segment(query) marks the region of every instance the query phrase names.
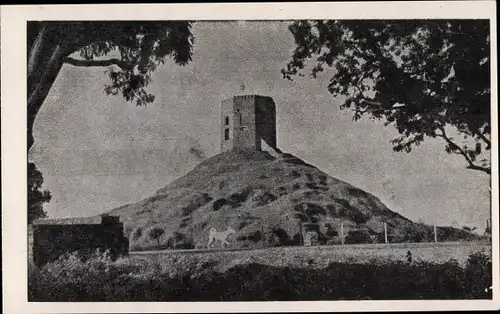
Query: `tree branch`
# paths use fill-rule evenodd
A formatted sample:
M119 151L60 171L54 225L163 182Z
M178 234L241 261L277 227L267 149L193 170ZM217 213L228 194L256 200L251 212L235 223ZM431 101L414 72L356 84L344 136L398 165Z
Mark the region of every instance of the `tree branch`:
M143 74L147 72L147 67L149 63L149 59L152 54L153 54L155 39L155 33L151 33L144 36L143 41L141 45L141 56L138 67L139 71Z
M32 76L31 75L34 71L37 64L37 59L41 58L43 55L40 51L41 46L42 46L44 41L44 37L46 37L47 29L47 25L43 23L33 43L28 43L30 44L30 48L28 52L28 76Z
M486 148L488 151L491 147L491 141L485 137L485 135L479 132L478 131L478 135L480 139L481 139L487 144Z
M62 59L67 53L60 45L56 45L52 51L49 60L44 65L44 70L42 75L35 80L28 80L34 86L29 86L27 109L27 128L28 152L34 143L33 130L34 121L38 112L49 92L63 64Z
M474 165L471 165L467 166L467 169L478 170L486 173L491 175L491 170L490 168L478 166L473 164Z
M466 167L469 169L482 171L488 174L491 174L491 169L486 167L482 167L475 164L474 163L464 150L451 140L446 134L444 127L440 126L437 128L442 132L441 134L437 133L436 132L436 136L443 138L448 144L449 146L460 154L464 156L469 165Z
M363 98L359 101L362 103L362 102L366 102L367 104L381 107L382 105L382 103L374 101L369 100L365 98Z
M113 65L117 65L119 67L123 70L131 70L136 66L132 63L126 62L115 58L111 59L103 60L83 60L67 57L63 59L64 63L66 63L70 64L74 66L87 67L104 67Z

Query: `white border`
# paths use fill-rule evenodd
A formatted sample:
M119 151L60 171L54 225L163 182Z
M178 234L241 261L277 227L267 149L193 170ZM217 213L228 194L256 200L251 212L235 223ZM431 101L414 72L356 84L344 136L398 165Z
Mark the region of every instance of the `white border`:
M496 3L492 1L437 1L413 2L289 3L187 4L149 5L145 4L101 5L1 6L1 75L2 185L3 308L5 313L106 313L117 312L130 313L153 312L240 312L263 311L271 312L324 311L458 310L477 309L500 309L498 207L498 164L497 85ZM198 303L182 302L161 303L157 302L138 303L27 303L27 296L26 199L26 60L26 20L161 20L165 19L196 20L228 20L251 19L265 20L294 19L368 19L430 18L486 18L491 20L492 112L492 178L493 182L492 193L493 259L494 297L492 301L339 301L309 302L209 302Z

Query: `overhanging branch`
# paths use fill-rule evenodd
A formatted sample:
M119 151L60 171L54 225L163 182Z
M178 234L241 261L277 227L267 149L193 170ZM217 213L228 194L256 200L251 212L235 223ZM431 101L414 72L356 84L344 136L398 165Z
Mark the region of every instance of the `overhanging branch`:
M474 165L470 165L466 167L469 169L482 171L484 172L491 175L491 169L489 168L479 166L472 164Z
M132 63L123 61L116 58L104 60L83 60L67 57L63 59L64 62L70 64L74 66L87 67L104 67L113 65L117 65L119 67L123 70L131 70L136 66Z
M436 136L443 138L448 144L451 148L460 154L465 158L469 165L467 167L468 169L477 170L484 172L488 174L491 174L491 169L489 168L476 165L473 161L468 155L465 150L464 150L450 139L447 135L445 131L444 127L440 126L439 129L442 133L436 133Z
M153 54L154 46L156 35L155 33L151 33L144 36L143 41L141 45L141 59L140 59L138 68L141 73L145 74L147 71L147 67L149 63L149 59L152 54Z
M491 141L487 138L486 137L484 134L480 133L478 135L480 139L482 139L486 144L486 148L488 151L491 147Z
M367 98L363 98L359 101L362 103L364 102L370 105L381 107L382 107L382 103L380 102L378 102L366 99Z

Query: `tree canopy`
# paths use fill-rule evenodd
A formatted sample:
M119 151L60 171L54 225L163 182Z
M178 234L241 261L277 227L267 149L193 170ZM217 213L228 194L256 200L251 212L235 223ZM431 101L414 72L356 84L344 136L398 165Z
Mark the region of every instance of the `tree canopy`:
M194 37L191 31L191 22L183 21L29 21L27 25L27 132L28 151L34 144L33 129L35 119L63 65L67 64L78 67L108 67L109 85L102 91L109 95L120 95L128 102L135 102L139 106L154 102L154 96L145 89L151 81L151 74L171 56L176 64L185 65L192 60L192 52ZM33 163L28 163L28 221L47 216L43 209L43 204L50 201L50 192L39 190L43 182L42 176Z
M144 105L154 101L154 96L144 89L151 81L151 74L156 70L157 66L164 63L167 57L172 57L176 64L184 65L191 61L194 37L191 31L191 23L187 21L33 21L28 23L27 29L28 61L27 81L28 89L28 149L35 143L32 132L35 118L50 90L64 63L79 67L106 67L111 66L108 72L110 83L104 90L107 94L120 95L127 101L135 101L137 105ZM79 54L79 58L74 57L75 52Z
M315 78L327 68L334 72L327 89L335 97L343 98L341 109L353 109L353 120L357 120L366 115L375 120L385 119L384 125L393 125L400 135L391 141L394 150L409 152L427 137L442 139L447 152L464 156L468 168L491 174L488 152L491 148L490 135L490 40L488 20L403 20L309 21L294 21L289 28L295 39L295 48L291 59L282 70L283 77L292 80L296 75L305 76L306 62L311 59L315 59L309 74Z

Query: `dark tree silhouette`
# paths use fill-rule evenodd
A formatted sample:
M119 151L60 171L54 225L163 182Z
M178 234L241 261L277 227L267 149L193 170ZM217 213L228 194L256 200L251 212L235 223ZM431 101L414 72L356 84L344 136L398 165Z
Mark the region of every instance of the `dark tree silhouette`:
M491 147L490 138L490 40L488 20L423 20L375 21L371 20L341 21L296 21L288 27L295 39L296 46L291 59L282 71L283 77L292 80L295 75L304 76L305 62L310 59L315 59L316 63L312 65L311 76L315 78L328 67L334 71L327 88L334 97L344 97L342 109L353 109L353 120L358 120L365 114L374 119L385 119L385 125L393 124L401 136L391 140L394 150L409 152L427 137L443 139L446 152L463 156L467 163L467 168L491 174L489 151Z
M29 224L34 220L38 218L46 218L46 213L43 209L43 204L49 202L51 198L50 192L46 190L41 190L43 183L43 178L41 173L36 168L35 164L31 163L28 163L28 183L27 181L28 189L28 222Z
M476 227L472 227L472 228L468 226L462 226L462 229L468 232L472 232L476 230L478 228Z
M489 220L487 220L486 223L486 227L484 233L485 236L487 237L491 237L491 226L489 222Z
M148 233L148 234L151 239L153 239L157 240L158 244L159 247L160 243L160 238L164 233L164 229L163 229L159 227L155 227L151 229L150 229Z

